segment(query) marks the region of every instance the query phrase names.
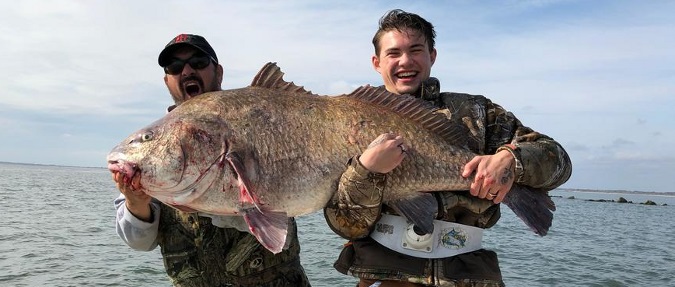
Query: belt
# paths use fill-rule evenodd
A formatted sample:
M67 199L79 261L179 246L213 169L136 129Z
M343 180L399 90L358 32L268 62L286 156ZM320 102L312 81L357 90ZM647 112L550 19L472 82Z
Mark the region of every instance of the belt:
M394 215L382 214L381 219L376 223L375 228L369 236L382 245L396 252L415 257L424 258L444 258L474 251L482 248L482 243L483 229L476 227L446 221L434 220L434 231L430 234L418 235L414 230L414 225L403 217Z

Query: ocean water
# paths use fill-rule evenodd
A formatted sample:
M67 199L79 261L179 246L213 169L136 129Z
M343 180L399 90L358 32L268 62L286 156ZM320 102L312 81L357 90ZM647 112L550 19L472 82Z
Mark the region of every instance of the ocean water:
M165 274L158 249L150 252L139 252L131 250L116 236L113 201L118 194L107 170L100 168L87 168L29 165L0 163L0 249L0 286L171 286ZM552 192L557 208L552 228L546 237L535 236L507 207L503 207L503 216L495 227L487 231L484 237L484 247L498 252L506 286L675 286L675 196L621 195L603 192L592 193L557 190ZM321 212L297 218L302 250L301 259L313 286L355 286L355 279L338 273L331 267L345 241L332 233L325 223ZM588 201L583 199L616 199L620 196L635 202L655 201L659 206Z

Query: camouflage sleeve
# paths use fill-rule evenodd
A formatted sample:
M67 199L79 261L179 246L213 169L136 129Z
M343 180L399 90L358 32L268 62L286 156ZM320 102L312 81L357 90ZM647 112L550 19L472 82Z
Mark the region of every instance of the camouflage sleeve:
M357 239L367 237L378 219L379 219L382 207L382 192L384 188L386 180L386 174L374 173L369 171L363 167L356 156L349 161L347 169L342 175L339 181L337 189L332 198L324 209L324 215L328 224L335 233L346 239Z
M572 169L571 161L568 154L560 144L550 137L535 131L530 128L523 125L512 113L505 110L500 105L492 104L488 112L491 116L487 117L493 119L495 129L489 132L497 139L502 139L493 141L496 145L487 147L493 152L502 145L508 144L512 144L516 146L514 154L522 166L522 171L516 173L516 183L544 190L551 190L561 185L567 181L571 175Z

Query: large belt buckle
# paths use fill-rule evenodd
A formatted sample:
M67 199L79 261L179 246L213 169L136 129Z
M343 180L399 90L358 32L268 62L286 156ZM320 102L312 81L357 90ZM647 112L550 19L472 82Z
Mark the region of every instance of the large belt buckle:
M477 250L481 248L483 229L456 223L434 220L434 231L430 234L420 234L419 229L411 222L400 216L383 214L370 236L376 241L382 245L390 249L405 255L422 258L445 258Z
M431 253L433 249L434 238L433 233L427 234L420 234L416 227L413 223L408 222L408 225L403 234L401 246L406 249L424 252Z

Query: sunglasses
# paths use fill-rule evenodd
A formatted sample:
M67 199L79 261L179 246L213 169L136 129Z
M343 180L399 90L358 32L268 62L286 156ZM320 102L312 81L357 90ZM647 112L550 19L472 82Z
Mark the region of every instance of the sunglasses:
M164 67L165 73L172 75L178 75L183 71L185 64L189 64L192 69L198 70L206 68L210 64L212 60L210 56L204 55L196 55L184 60L178 59L174 59L174 61L168 65Z

